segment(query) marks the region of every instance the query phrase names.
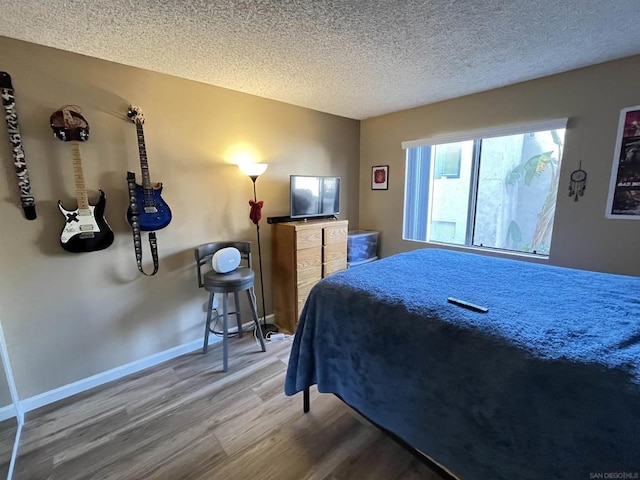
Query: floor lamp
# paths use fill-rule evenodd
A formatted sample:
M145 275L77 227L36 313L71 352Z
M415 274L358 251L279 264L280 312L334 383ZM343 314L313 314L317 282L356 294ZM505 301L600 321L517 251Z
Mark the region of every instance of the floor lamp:
M263 335L266 338L267 333L279 331L274 325L266 324L266 313L264 289L262 261L260 234L260 229L259 222L261 218L261 210L264 202L257 200L256 187L256 182L259 176L266 171L268 164L260 163L246 163L237 165L241 171L251 179L253 183L253 200L248 201L251 207L250 218L256 226L259 265L260 271L260 281L263 313L262 330Z

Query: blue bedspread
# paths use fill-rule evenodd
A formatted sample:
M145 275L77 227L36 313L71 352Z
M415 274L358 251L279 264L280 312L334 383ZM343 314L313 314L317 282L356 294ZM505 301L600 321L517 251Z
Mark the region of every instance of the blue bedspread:
M332 275L314 286L301 316L291 353L284 392L290 396L316 383L320 392L336 393L351 406L467 480L568 479L608 478L601 475L613 472L640 472L640 278L590 272L435 249L425 249L398 255ZM455 297L490 308L488 313L478 313L447 303L447 297Z

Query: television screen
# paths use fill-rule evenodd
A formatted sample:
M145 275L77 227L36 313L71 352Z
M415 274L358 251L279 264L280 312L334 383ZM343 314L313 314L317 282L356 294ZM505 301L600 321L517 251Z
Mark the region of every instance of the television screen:
M339 215L340 177L290 175L290 214L291 218L303 218L321 216Z

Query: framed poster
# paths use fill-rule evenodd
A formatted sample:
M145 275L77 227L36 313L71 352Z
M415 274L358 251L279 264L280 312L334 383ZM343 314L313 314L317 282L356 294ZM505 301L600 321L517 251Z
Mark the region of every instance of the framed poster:
M619 124L607 202L606 217L616 219L629 219L640 220L640 106L624 108L620 115Z
M380 165L378 166L372 166L371 187L372 190L388 190L388 173L389 165Z

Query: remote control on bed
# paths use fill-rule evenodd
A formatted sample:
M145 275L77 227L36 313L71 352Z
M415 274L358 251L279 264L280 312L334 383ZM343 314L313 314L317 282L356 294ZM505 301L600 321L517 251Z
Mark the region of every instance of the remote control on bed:
M458 299L452 297L448 297L447 300L448 302L461 307L474 311L482 313L488 313L488 308Z

